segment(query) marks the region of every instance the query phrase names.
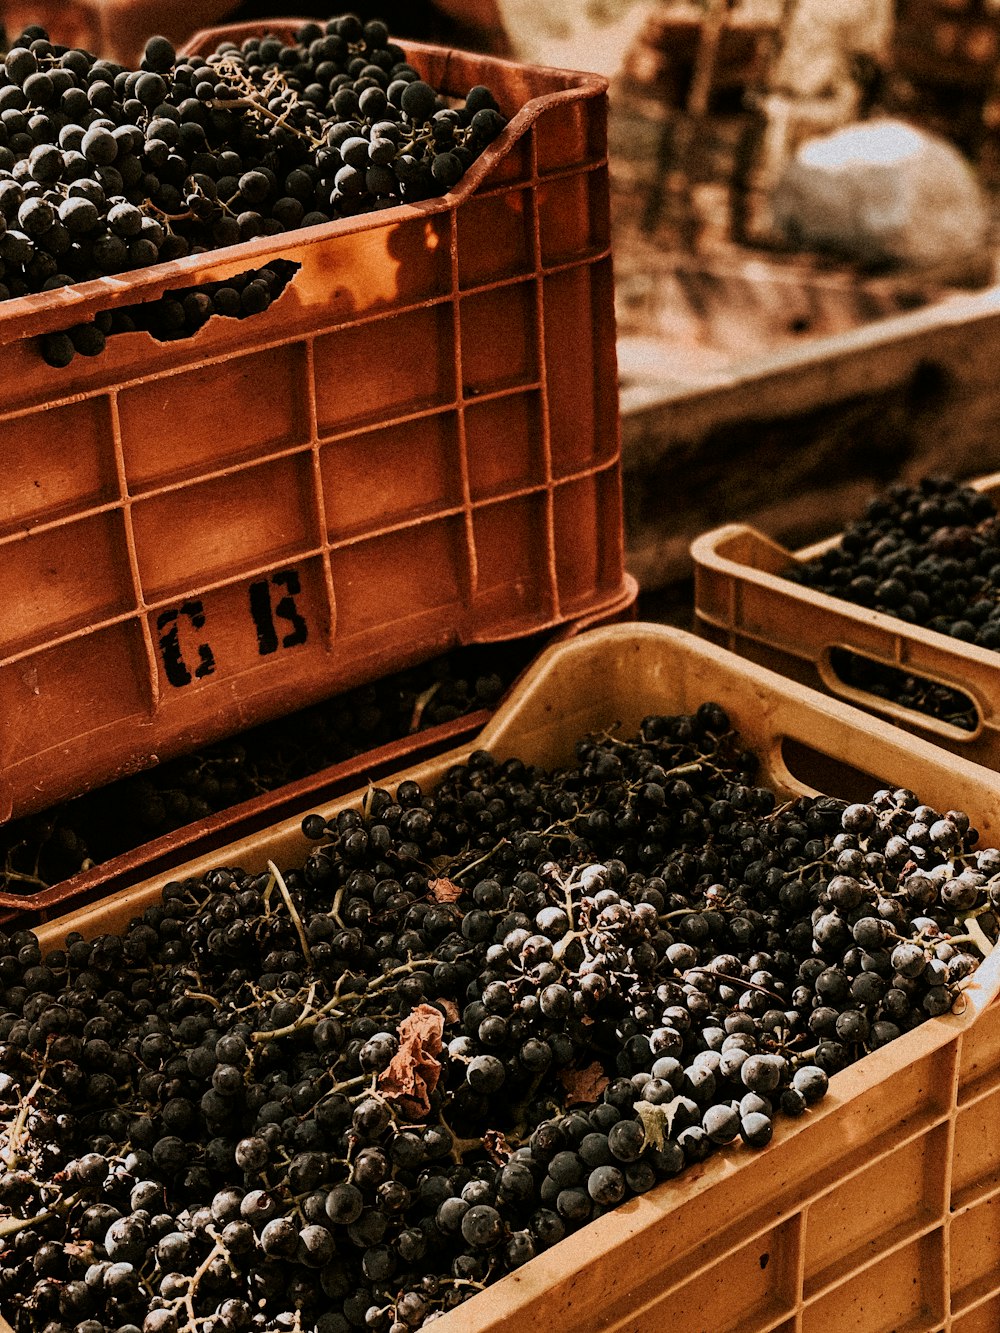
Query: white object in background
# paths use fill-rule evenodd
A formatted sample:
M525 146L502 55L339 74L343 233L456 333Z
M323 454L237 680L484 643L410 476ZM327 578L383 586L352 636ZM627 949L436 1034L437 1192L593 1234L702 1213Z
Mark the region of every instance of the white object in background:
M976 281L987 260L988 216L983 194L972 169L953 144L901 121L886 118L852 125L802 144L780 180L771 199L775 223L792 243L831 251L870 264L888 264L935 271L953 281Z
M865 57L884 67L887 62L893 32L894 0L789 0L780 29L781 46L768 77L768 85L762 104L765 125L755 169L756 208L749 230L760 239L775 239L776 233L770 198L786 166L802 142L818 134L824 134L857 120L861 91L855 74L858 57Z
M657 6L657 0L543 0L496 0L497 8L517 59L534 64L593 72L610 78L617 74L648 16Z

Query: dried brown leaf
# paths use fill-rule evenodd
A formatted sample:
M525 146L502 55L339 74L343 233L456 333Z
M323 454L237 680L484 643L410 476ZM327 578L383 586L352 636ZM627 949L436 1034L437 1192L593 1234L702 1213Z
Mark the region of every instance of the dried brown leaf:
M463 889L448 878L437 878L428 880L428 889L434 900L440 903L451 903L457 901L463 893Z
M580 1103L589 1105L596 1103L601 1094L608 1085L610 1081L599 1062L595 1061L582 1070L566 1069L560 1071L559 1078L566 1092L566 1105Z
M451 1000L440 996L435 1003L443 1012L447 1023L451 1023L458 1022L460 1018L460 1011L457 1005Z
M378 1089L387 1100L397 1101L403 1113L413 1121L425 1117L430 1111L430 1094L436 1089L442 1067L437 1057L441 1053L444 1017L439 1009L427 1004L420 1004L401 1023L398 1029L399 1047L386 1069L380 1074L377 1083Z
M490 1129L485 1134L483 1138L483 1145L490 1158L499 1165L505 1165L511 1158L513 1152L502 1131Z

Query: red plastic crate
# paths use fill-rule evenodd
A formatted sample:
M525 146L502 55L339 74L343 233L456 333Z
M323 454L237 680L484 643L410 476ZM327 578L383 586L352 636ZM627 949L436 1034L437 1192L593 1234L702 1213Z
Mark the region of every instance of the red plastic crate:
M0 505L0 552L10 589L0 630L0 818L26 813L137 768L465 643L516 637L626 605L634 590L624 574L603 80L413 44L406 55L434 86L460 95L475 83L489 84L511 122L450 195L0 304L0 362L5 390L0 423L5 479ZM280 257L299 266L284 293L266 313L238 322L215 316L194 338L161 344L145 333L114 335L102 355L59 371L43 363L36 336L91 319L96 313L258 268ZM265 29L258 25L200 34L197 50Z

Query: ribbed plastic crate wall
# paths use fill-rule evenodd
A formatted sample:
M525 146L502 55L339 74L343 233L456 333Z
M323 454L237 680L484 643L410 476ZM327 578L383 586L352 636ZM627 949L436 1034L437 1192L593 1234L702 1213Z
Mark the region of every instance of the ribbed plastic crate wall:
M881 714L959 755L1000 771L1000 658L995 651L908 623L900 619L790 582L783 572L840 542L839 535L793 554L747 525L730 524L700 536L691 545L695 576L695 614L698 631L716 643L794 679ZM968 730L850 685L838 675L831 657L835 650L843 650L961 692L968 700L974 724ZM970 483L1000 504L999 472Z
M730 1147L596 1220L433 1324L440 1333L643 1333L996 1333L1000 1320L1000 956L997 948L977 971L955 1012L928 1022L832 1077L829 1095L798 1120L778 1117L773 1143L761 1151ZM1000 840L1000 779L993 773L675 629L641 624L598 629L546 650L474 742L382 781L416 780L427 790L477 747L547 765L571 762L577 736L615 726L625 735L648 713L690 711L708 697L722 704L745 741L763 759L759 780L790 797L811 790L789 758L793 749L807 749L834 774L846 766L870 791L886 782L909 786L930 804L969 811L986 847ZM177 868L173 877L201 876L215 864L239 865L251 872L301 861L308 847L298 817ZM151 880L40 927L43 948L60 948L69 930L89 937L120 929L161 895L163 880ZM363 791L323 807L324 815L362 806Z
M37 808L125 771L433 655L457 643L516 637L627 602L634 588L624 575L603 80L412 45L407 54L433 85L451 93L489 84L512 122L450 195L0 305L0 459L0 553L7 590L0 631L0 818ZM283 295L262 315L239 321L215 317L192 339L160 344L144 333L112 336L103 354L56 371L42 361L36 335L90 319L97 312L254 269L280 257L299 266ZM245 27L201 34L199 50L251 31Z

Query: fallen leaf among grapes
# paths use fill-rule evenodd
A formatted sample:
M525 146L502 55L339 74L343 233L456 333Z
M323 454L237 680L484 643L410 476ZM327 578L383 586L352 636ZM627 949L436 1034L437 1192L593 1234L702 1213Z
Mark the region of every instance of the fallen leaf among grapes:
M433 899L440 903L447 903L454 902L461 897L463 891L461 887L445 877L428 880L428 888Z
M439 1008L420 1003L403 1021L398 1028L399 1047L386 1069L379 1075L377 1087L387 1100L398 1101L404 1114L415 1120L425 1117L430 1111L430 1095L437 1085L442 1065L436 1057L441 1053L444 1018Z
M94 1256L94 1243L88 1240L82 1243L72 1242L65 1243L62 1248L64 1253L68 1256L85 1259L92 1263Z
M502 1131L491 1129L486 1131L483 1140L484 1147L489 1157L498 1164L506 1164L512 1156L513 1152Z
M558 1074L566 1093L566 1104L570 1105L575 1103L594 1104L610 1081L599 1062L595 1061L582 1070L563 1070Z
M436 1006L443 1012L446 1022L451 1023L460 1021L460 1011L457 1005L451 1000L444 997L439 997L436 1002Z
M653 1104L640 1100L633 1104L643 1126L645 1138L644 1147L650 1147L656 1150L662 1150L667 1137L672 1135L675 1117L684 1099L676 1097L666 1104Z
M646 1102L635 1102L634 1107L643 1126L644 1134L644 1140L643 1147L650 1147L656 1150L662 1150L664 1143L667 1118L662 1107Z

